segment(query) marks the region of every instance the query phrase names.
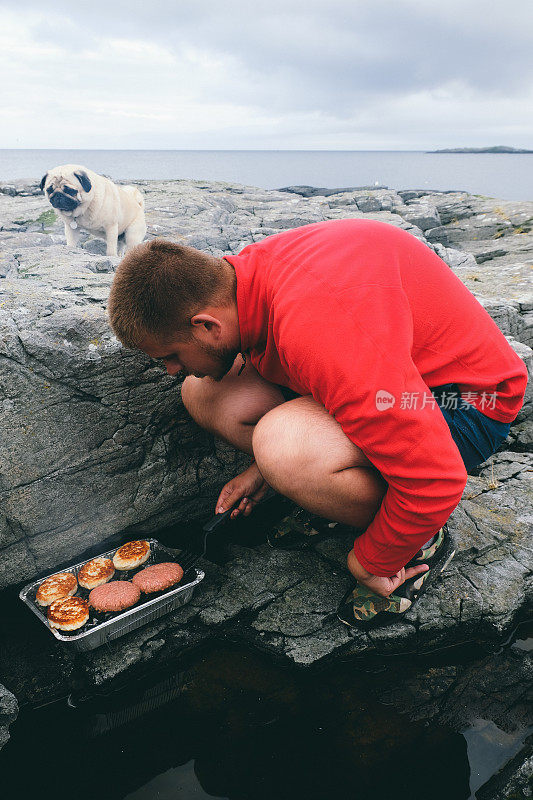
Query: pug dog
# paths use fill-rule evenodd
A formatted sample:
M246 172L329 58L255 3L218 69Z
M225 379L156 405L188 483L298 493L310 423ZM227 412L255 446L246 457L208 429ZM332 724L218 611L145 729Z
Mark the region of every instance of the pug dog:
M142 194L135 186L121 186L81 165L68 164L56 167L45 174L41 181L40 186L52 206L63 220L67 246L77 246L82 229L96 235L105 237L107 255L118 256L118 237L124 233L124 251L143 241L147 229L144 213L144 199Z

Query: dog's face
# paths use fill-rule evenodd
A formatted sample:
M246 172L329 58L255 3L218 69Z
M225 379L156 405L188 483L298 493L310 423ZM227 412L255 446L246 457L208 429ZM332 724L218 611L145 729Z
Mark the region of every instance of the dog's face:
M84 170L74 171L59 166L44 175L39 186L44 192L52 206L59 211L68 212L73 211L85 202L87 193L91 192L92 184Z

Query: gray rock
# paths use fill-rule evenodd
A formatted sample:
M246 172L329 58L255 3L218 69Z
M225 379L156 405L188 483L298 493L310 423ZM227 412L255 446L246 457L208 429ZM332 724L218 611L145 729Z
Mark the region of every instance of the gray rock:
M516 305L507 302L499 302L491 299L487 300L481 297L480 301L495 322L505 335L518 339L523 331L527 326L525 319L525 315L521 315Z
M16 277L18 273L19 263L15 255L4 253L0 253L0 279L11 278Z
M425 235L429 243L439 243L445 247L449 247L452 243L452 238L450 237L448 228L444 226L437 226L433 228L427 228L425 231Z
M426 201L419 200L410 203L402 214L405 219L418 227L423 231L433 230L441 226L441 220L438 211L434 205Z
M533 352L531 348L521 342L516 340L511 336L507 336L506 338L515 351L524 361L528 370L529 378L524 399L523 405L516 418L516 422L520 423L530 418L533 411L533 381L530 379L533 374Z
M465 193L457 193L453 198L433 196L432 199L438 212L442 224L447 225L451 223L455 223L461 220L466 219L475 215L475 211L471 196Z
M11 182L4 182L0 183L0 194L6 195L12 197L20 197L39 196L43 194L38 183L28 182L21 180L16 180Z
M106 244L104 240L95 238L90 238L84 242L81 246L85 251L92 254L101 255L106 255Z
M441 580L433 585L398 624L366 633L349 630L336 619L335 610L350 581L344 562L353 541L353 533L339 533L302 552L272 550L264 545L252 548L231 546L231 558L222 568L206 565L207 577L191 604L178 611L166 622L160 621L114 643L104 652L96 651L86 659L87 680L101 682L127 671L146 659L145 644L155 638L163 643L157 649L157 663L173 658L176 635L182 647L191 646L229 628L233 638L242 639L302 666L342 654L368 658L371 654L414 650L426 651L456 643L499 639L511 630L531 602L532 542L531 475L533 457L529 454L503 452L492 457L494 463L469 478L462 503L451 517L450 526L457 553Z
M504 731L525 731L530 721L533 668L530 654L512 649L498 653L476 658L472 663L454 665L453 656L448 659L449 665L434 667L421 676L418 670L400 670L381 696L383 701L394 704L397 709L414 720L425 720L435 725L451 725L460 729L470 725L475 719L489 721Z
M0 683L0 749L6 744L9 739L9 726L14 722L18 715L18 704L14 695Z
M438 256L444 260L454 271L460 269L470 269L475 268L477 263L475 258L471 253L451 248L448 248L439 242L432 243L432 248Z
M0 282L0 455L0 587L27 581L132 532L148 532L208 515L221 485L248 461L197 428L183 411L178 384L142 354L122 349L107 327L104 308L116 261L86 249L64 247L62 225L41 216L48 208L42 195L4 194L0 206L4 277ZM350 579L344 564L352 536L332 536L307 552L293 553L233 547L223 570L207 564L208 577L190 606L83 658L85 679L97 684L109 682L146 662L162 663L224 631L304 666L343 653L358 655L446 645L474 637L497 638L509 631L531 599L530 464L532 392L530 384L526 401L503 451L469 478L464 497L450 521L458 552L446 573L398 625L368 634L349 631L336 620L335 608ZM488 252L486 237L503 212L513 232L522 225L533 204L507 204L502 212L497 202L460 193L408 192L360 188L308 196L220 183L146 181L148 234L194 244L220 256L277 231L324 219L361 218L368 215L406 229L433 247L482 302L531 370L530 332L533 303L523 284L531 236L506 234L497 240L497 247L518 260L498 266L499 255L478 263L475 253ZM412 215L425 208L442 224L424 231L425 221ZM452 248L429 236L435 229L445 231Z
M529 800L533 795L533 736L529 736L523 749L498 773L489 781L480 788L476 793L477 800Z
M523 343L533 348L533 312L530 311L522 315L522 325L520 329L516 335Z
M378 692L382 701L408 717L413 721L422 721L432 730L445 726L461 731L466 740L475 742L478 747L469 756L470 762L472 795L481 800L511 800L531 797L533 737L525 738L531 723L533 665L530 653L514 648L465 663L448 663L420 671L404 664L386 683L384 689ZM486 776L495 773L487 782ZM491 750L491 761L486 757ZM483 756L478 755L482 747Z
M357 196L357 203L358 209L362 212L366 213L370 212L374 212L382 210L382 205L379 199L372 194L365 195L363 194Z
M8 296L0 310L0 323L5 333L0 344L0 381L4 402L1 425L4 429L0 495L4 521L1 537L8 543L0 567L0 586L18 582L67 560L129 526L147 522L147 531L206 513L205 491L214 490L244 460L194 428L180 402L179 385L142 355L121 349L109 331L102 306L107 291L93 307L94 289L83 275L78 282L67 290L85 297L80 305L65 298L65 292L51 293L44 301L29 282ZM111 277L104 274L93 277L109 281ZM225 468L216 455L224 453Z
M404 203L408 204L430 194L429 190L399 190L398 193L402 199Z
M533 419L529 418L521 422L512 426L509 438L509 446L514 450L532 452L533 450Z
M281 188L277 191L298 194L305 198L320 196L327 197L340 194L351 193L363 190L367 190L386 189L386 186L369 186L353 187L330 189L302 185Z

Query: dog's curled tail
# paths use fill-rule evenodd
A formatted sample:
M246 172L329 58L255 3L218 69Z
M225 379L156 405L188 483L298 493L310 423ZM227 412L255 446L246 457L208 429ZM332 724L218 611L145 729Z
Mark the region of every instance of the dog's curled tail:
M135 196L141 208L144 209L145 203L143 194L139 189L135 188Z
M144 209L145 206L144 195L137 187L130 185L123 187L128 191L134 196L137 202L141 209Z

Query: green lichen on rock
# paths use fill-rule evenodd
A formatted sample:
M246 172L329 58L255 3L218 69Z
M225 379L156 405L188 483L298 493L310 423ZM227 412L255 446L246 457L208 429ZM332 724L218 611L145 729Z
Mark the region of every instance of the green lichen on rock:
M35 220L30 218L26 219L20 218L22 219L13 220L13 224L20 226L29 226L35 224L41 225L43 229L50 227L56 223L57 217L55 213L52 209L48 209L40 214Z
M54 211L49 209L44 212L40 214L40 215L36 220L36 222L42 224L44 228L52 226L57 221L57 217Z

